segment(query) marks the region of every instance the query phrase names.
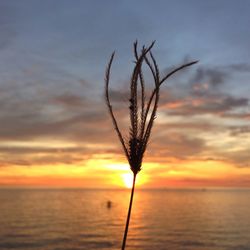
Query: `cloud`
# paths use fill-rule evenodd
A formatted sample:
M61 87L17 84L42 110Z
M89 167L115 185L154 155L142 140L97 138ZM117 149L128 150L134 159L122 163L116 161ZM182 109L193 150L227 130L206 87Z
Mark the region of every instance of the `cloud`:
M249 73L250 67L250 63L237 63L233 64L220 65L215 67L208 66L204 66L198 67L189 79L185 91L188 91L193 97L200 96L230 95L229 92L232 95L234 87L239 85L240 82L234 82L237 81L246 81L245 78L241 78L244 76L243 73ZM247 82L244 82L244 86L247 86ZM240 93L243 94L245 93Z
M99 133L96 131L102 131L102 127L97 124L106 119L106 115L101 111L89 110L89 112L84 112L81 114L66 118L55 117L54 119L49 116L40 115L35 113L34 115L30 114L25 114L13 116L6 117L2 120L0 130L0 138L3 140L20 140L36 138L51 138L66 139L70 137L76 137L82 134L81 138L85 138L84 137L85 132L87 138L92 134Z
M248 136L246 135L250 134L250 125L241 125L239 126L230 126L229 128L231 137L232 136Z
M62 147L51 147L37 146L33 147L21 146L0 146L0 167L13 166L32 166L55 165L65 164L72 165L83 165L88 160L94 157L99 154L104 155L106 159L110 159L114 154L119 152L114 148L109 148L101 147L97 148L93 147L80 145L81 146Z
M1 82L0 89L0 138L4 141L19 141L42 138L47 138L51 137L65 140L71 136L76 138L78 132L73 130L80 125L82 130L92 125L94 132L95 123L101 122L106 120L107 116L105 107L100 103L104 98L96 98L92 95L88 95L88 91L89 87L85 80L81 79L71 79L71 84L69 88L67 81L62 81L60 85L48 83L42 84L41 76L43 71L39 69L31 74L26 71L21 74L20 80L14 79L10 82ZM62 78L71 78L64 71L60 71L58 78L54 75L51 79L52 83L54 76L57 81ZM31 83L27 84L24 80L26 76ZM47 78L51 75L47 73Z
M49 141L55 141L66 142L78 145L77 149L46 149L39 147L32 150L28 148L1 148L1 164L25 165L66 164L77 164L83 161L85 156L90 157L99 153L104 153L108 155L114 154L118 157L122 157L122 151L106 108L104 97L99 94L92 95L89 91L90 85L87 80L73 78L61 69L52 74L48 73L47 78L53 81L41 86L41 76L44 71L39 69L34 71L25 71L21 82L14 81L11 85L2 84L0 94L0 120L1 124L0 131L0 139L4 142L10 142ZM221 117L240 108L248 106L248 98L236 97L218 91L217 86L223 83L227 76L213 71L203 71L196 74L196 81L199 74L210 80L211 84L198 84L188 81L189 90L185 89L176 92L175 86L163 91L161 97L161 106L159 110L169 116L177 115L182 118L182 122L178 123L174 122L166 124L156 124L147 158L155 162L165 162L172 158L182 160L205 157L209 156L213 148L208 148L205 139L197 137L197 131L205 131L209 133L222 131L224 127L205 120L186 121L187 116L210 114ZM130 86L124 84L121 91L111 90L111 98L114 104L114 109L122 130L127 129L128 124L127 119L128 112L127 101L128 96L125 88ZM32 83L24 85L25 74L29 74ZM161 128L169 132L162 135ZM67 83L74 79L73 83L69 87ZM198 91L203 91L204 95L197 95ZM92 149L86 147L83 145L90 145ZM220 83L215 85L215 80Z
M18 166L22 165L27 166L53 164L74 164L84 160L84 156L87 150L84 148L60 148L38 147L12 146L6 147L0 146L0 165L5 166L9 166L7 165L14 166L12 165ZM83 157L78 157L79 154Z
M128 102L129 96L129 91L128 91L130 86L131 85L127 84L127 90L118 90L110 89L109 92L110 97L113 102L118 103L122 102L123 103Z
M160 104L162 109L165 109L166 114L171 115L184 116L182 117L198 115L200 116L209 114L227 118L225 117L231 113L233 119L233 115L244 118L247 118L247 113L246 111L249 107L249 97L248 97L242 93L238 92L234 96L233 91L228 91L237 84L232 85L237 73L247 72L249 64L245 63L239 63L237 64L228 64L215 67L209 66L205 66L195 67L190 74L186 74L187 81L183 76L176 80L174 78L174 84L170 84L167 88L162 87Z
M167 160L170 158L174 158L182 160L192 158L199 157L206 149L206 143L203 139L193 136L188 136L183 134L179 132L171 133L163 132L159 132L151 139L150 146L149 144L150 149L148 154L150 158L154 158L156 162L160 161L163 159Z
M159 131L163 130L172 131L178 130L179 131L191 131L189 130L196 131L201 131L199 132L206 131L219 131L224 129L224 127L214 123L211 121L196 120L194 121L187 121L184 119L179 120L181 121L176 122L168 121L164 123L158 124L156 125L157 129L155 130Z
M173 101L167 101L164 107L169 110L166 110L167 114L171 115L188 116L210 114L218 115L222 115L230 111L243 107L247 107L249 101L247 98L237 97L222 95L212 95L197 98L191 96L180 99L177 99Z
M229 76L229 72L227 72L224 70L216 68L210 68L198 67L198 70L197 68L192 80L195 83L199 83L204 82L209 84L214 87L218 86L225 83L226 80Z
M85 105L87 105L87 103L83 97L81 96L69 93L65 93L54 97L53 101L56 103L54 104L63 105L71 108L80 107L78 106L83 107Z
M224 159L224 161L228 162L235 166L235 167L242 168L250 168L250 157L249 148L245 149L225 152L222 154L221 155Z
M246 112L240 112L242 113L236 112L238 113L234 112L229 112L222 115L224 116L222 117L229 118L243 120L250 120L250 113Z
M227 68L227 70L241 73L241 72L245 73L243 72L249 73L250 69L250 64L248 63L240 63L236 64L231 64L225 67L226 70Z

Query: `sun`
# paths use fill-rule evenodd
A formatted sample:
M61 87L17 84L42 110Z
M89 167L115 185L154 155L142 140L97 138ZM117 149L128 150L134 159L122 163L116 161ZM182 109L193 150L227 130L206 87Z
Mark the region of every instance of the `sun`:
M126 174L122 174L122 178L124 183L126 187L127 188L132 188L133 184L133 174L131 173L132 174L128 173L124 173Z

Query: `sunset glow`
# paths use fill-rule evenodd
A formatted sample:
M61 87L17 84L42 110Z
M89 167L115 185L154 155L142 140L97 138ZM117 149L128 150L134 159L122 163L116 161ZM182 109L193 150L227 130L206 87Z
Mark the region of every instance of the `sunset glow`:
M129 174L123 174L122 176L124 183L127 188L132 188L133 184L133 177L132 173L127 173Z
M93 3L82 1L72 4L67 1L43 4L43 1L16 1L13 5L10 0L0 4L0 28L1 32L0 45L0 125L0 188L26 187L53 188L127 188L132 186L132 173L123 152L107 110L104 97L104 72L112 51L116 51L110 82L112 108L127 139L129 131L129 83L133 67L133 43L137 38L139 46L157 40L153 49L161 74L165 74L173 67L188 61L199 60L199 63L171 77L167 83L162 85L158 112L141 169L137 177L136 184L137 188L250 187L250 69L249 44L250 34L246 24L250 23L249 8L223 1L219 3L183 1L180 9L180 3L159 1L159 5L147 0L142 6L140 1L109 2L103 1ZM146 70L146 101L152 90L152 80L149 76L150 72ZM103 11L101 16L97 15L97 8ZM171 9L167 15L165 11Z

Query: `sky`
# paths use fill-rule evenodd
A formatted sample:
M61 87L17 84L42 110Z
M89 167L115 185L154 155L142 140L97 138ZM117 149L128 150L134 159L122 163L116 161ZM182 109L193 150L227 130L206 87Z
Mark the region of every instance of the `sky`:
M129 185L132 176L116 135L105 104L104 93L104 72L111 54L115 49L116 53L111 73L111 101L124 135L127 133L128 95L130 77L133 67L133 43L136 39L140 47L157 40L152 51L163 75L174 67L193 60L199 60L199 63L173 76L162 86L159 109L141 171L138 176L137 185L142 188L225 187L250 187L250 20L250 1L214 0L210 1L188 0L124 1L107 0L103 1L91 0L74 1L24 0L0 0L0 165L0 187L46 187L121 188ZM149 92L152 85L149 77L148 84Z

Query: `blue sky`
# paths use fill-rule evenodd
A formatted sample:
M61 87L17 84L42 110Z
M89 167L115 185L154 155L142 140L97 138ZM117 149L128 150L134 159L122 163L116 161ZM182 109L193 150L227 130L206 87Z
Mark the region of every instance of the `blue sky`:
M161 0L151 1L113 1L77 1L46 1L31 0L14 1L1 0L0 5L0 120L1 124L0 133L1 144L0 149L0 163L2 167L50 164L63 162L69 164L81 161L79 154L84 153L90 157L99 153L109 154L111 152L102 148L110 148L119 155L119 147L107 116L103 98L104 76L105 68L112 51L117 51L112 72L111 87L126 95L126 87L133 64L132 43L137 39L140 45L149 44L156 39L153 51L163 74L173 65L181 65L184 61L199 60L199 64L169 80L168 86L163 88L159 124L165 124L171 134L169 142L162 147L183 144L160 156L181 158L179 150L194 146L194 150L189 154L198 159L213 158L229 162L237 167L248 166L249 137L250 129L249 119L250 109L250 42L250 4L248 0L230 1L226 0L208 1L189 0L165 1ZM120 101L116 100L122 118L127 107L125 97ZM55 148L59 150L63 149L66 153L55 157L54 152ZM222 142L218 144L212 137L215 133ZM154 156L154 147L152 144L152 161L158 161ZM155 142L162 132L156 129ZM34 152L40 152L42 157L33 156ZM235 145L232 153L228 143ZM118 96L119 92L114 92L114 99ZM99 147L101 137L103 146ZM239 163L239 156L244 163Z
M56 74L52 68L70 77L83 78L101 85L103 74L103 69L110 53L114 50L118 52L120 66L117 70L129 69L131 58L130 52L132 43L136 38L142 43L148 44L153 40L157 41L155 52L160 65L166 66L179 63L185 57L199 59L201 64L218 66L239 63L249 63L249 43L250 29L248 25L249 21L249 1L190 1L72 1L28 1L1 1L1 15L0 24L2 35L0 41L2 70L8 69L10 75L17 74L21 67L30 68L35 64L42 64L49 74Z

